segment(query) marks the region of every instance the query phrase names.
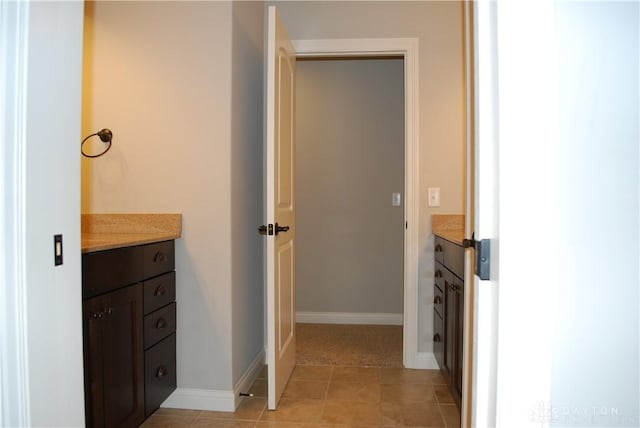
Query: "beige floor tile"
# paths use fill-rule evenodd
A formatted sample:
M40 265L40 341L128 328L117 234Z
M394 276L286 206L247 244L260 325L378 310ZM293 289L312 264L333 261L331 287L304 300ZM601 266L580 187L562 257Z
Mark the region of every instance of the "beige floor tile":
M331 379L332 382L346 382L369 383L380 383L380 368L360 367L334 367Z
M382 420L382 415L379 403L372 403L349 401L326 401L321 421L326 424L345 424L358 425L381 426Z
M303 366L297 365L292 373L291 380L323 381L329 381L333 370L333 366Z
M329 382L310 381L300 380L295 380L291 379L287 385L283 394L283 398L300 399L318 399L323 400L326 398Z
M256 379L251 387L248 392L248 393L253 394L254 397L267 397L268 395L268 381L265 379Z
M298 422L301 423L316 423L320 421L320 417L324 406L324 400L297 400L282 398L279 403L276 411L265 410L262 415L260 421L267 421Z
M438 403L443 404L455 404L453 397L450 392L448 386L444 385L433 385L434 390Z
M266 421L261 421L257 423L256 428L327 428L323 425L312 423L313 424L290 422Z
M225 419L219 419L203 418L197 420L189 426L191 427L204 428L254 428L256 423L255 421L244 421Z
M446 385L447 383L446 379L445 378L439 370L428 370L427 373L428 371L429 382L433 385Z
M182 416L170 415L161 415L153 414L140 426L143 428L168 428L173 427L178 428L189 427L194 420L194 418Z
M408 402L412 401L425 402L436 402L436 399L432 385L420 384L414 384L406 383L404 384L385 384L381 385L381 401L404 401Z
M234 412L206 411L202 411L196 420L207 419L221 419L244 420L248 420L257 421L266 407L267 401L264 397L254 397L250 398L245 398Z
M199 415L201 411L199 410L185 409L163 408L158 408L154 413L154 415L167 416L167 415L172 416L178 416L191 418L195 419Z
M382 402L383 425L386 427L445 427L438 405L434 403L410 402Z
M380 385L376 383L335 382L333 381L329 384L329 388L327 394L327 400L355 401L366 402L372 402L376 403L380 401Z
M393 368L381 368L381 383L388 384L399 384L403 383L422 384L431 384L431 380L438 371L434 370L421 370L415 369Z
M461 424L460 413L456 405L454 404L441 404L440 409L447 428L460 428Z

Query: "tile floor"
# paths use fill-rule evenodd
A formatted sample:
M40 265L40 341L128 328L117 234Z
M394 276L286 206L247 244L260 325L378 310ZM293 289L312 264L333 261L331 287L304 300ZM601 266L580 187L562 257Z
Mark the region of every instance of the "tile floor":
M171 409L160 409L143 424L143 428L166 427L209 427L306 428L391 427L459 427L460 415L440 373L435 370L413 370L398 368L323 366L299 365L295 369L276 411L266 410L266 369L250 388L255 397L245 399L235 412L217 412Z

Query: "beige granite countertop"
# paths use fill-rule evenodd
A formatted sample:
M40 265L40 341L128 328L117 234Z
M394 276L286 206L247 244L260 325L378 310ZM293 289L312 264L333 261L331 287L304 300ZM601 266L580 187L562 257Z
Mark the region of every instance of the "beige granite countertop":
M181 238L181 214L82 214L81 218L82 224L82 237L81 242L82 252L86 253L117 248L145 244Z
M447 240L455 243L459 245L463 245L465 224L464 223L464 215L436 214L431 216L432 230L433 234Z

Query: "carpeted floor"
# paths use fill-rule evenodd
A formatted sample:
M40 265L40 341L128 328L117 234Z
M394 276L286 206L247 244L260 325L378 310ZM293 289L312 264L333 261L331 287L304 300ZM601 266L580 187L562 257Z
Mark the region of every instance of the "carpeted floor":
M403 335L402 326L374 325L299 324L296 327L296 341L297 365L323 365L402 368L402 351Z

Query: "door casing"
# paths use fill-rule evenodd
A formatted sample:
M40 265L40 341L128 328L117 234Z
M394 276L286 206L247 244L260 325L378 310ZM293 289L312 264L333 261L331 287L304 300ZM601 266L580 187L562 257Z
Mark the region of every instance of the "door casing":
M418 38L390 38L388 39L340 39L292 40L297 57L364 57L368 56L385 57L403 57L404 61L405 135L404 147L405 177L404 192L405 196L404 209L406 223L404 238L404 282L403 363L406 368L438 369L433 353L418 352L418 316L419 304L418 293L419 215L418 156L419 144L418 71L419 63Z

